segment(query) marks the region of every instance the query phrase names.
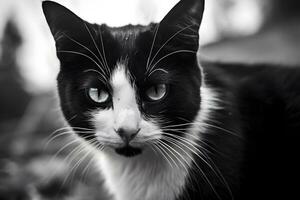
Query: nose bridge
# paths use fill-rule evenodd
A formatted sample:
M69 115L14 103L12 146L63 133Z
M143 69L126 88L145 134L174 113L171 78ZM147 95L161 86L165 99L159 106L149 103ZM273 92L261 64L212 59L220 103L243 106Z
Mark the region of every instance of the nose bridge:
M119 87L115 89L113 100L115 116L115 122L117 126L117 128L129 127L133 128L137 126L140 117L140 113L138 107L135 92L130 84L126 84Z
M114 100L113 98L114 108L117 110L121 110L125 108L125 109L130 110L134 110L137 108L136 97L135 93L132 88L128 88L131 86L127 85L124 85L126 86L119 87L114 93Z
M134 130L138 129L139 125L140 117L140 111L139 111L136 99L136 95L134 90L130 84L125 84L115 89L113 100L115 117L115 128L117 129L121 128L123 129Z
M137 103L136 97L136 93L133 87L127 74L124 66L120 65L114 72L111 80L111 84L113 88L113 102L114 118L115 122L114 125L116 130L121 129L126 129L132 131L139 129L140 113Z
M123 128L121 129L130 130L135 130L139 128L140 115L138 110L134 108L132 108L126 107L128 108L123 108L117 111L116 116L116 122L115 120L116 129Z

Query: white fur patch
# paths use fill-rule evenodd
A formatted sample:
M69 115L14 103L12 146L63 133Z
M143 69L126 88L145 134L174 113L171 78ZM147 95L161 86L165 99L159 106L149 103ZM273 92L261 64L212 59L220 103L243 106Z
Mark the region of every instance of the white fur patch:
M118 155L113 152L105 152L100 155L99 165L102 173L105 179L105 183L109 190L114 196L116 200L173 200L176 195L180 193L182 187L185 183L185 178L186 174L181 167L176 167L172 168L163 158L147 148L141 155L131 158L127 158Z
M119 63L117 67L114 71L112 75L111 81L111 85L113 90L113 102L115 123L115 127L116 131L119 128L138 129L140 125L141 119L140 112L136 100L136 93L130 82L127 74L124 65Z

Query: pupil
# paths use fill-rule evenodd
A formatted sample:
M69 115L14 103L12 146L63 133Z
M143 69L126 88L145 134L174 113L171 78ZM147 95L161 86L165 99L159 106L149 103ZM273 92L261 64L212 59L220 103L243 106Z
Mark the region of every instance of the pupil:
M156 94L158 95L158 87L156 86L154 87L155 93Z

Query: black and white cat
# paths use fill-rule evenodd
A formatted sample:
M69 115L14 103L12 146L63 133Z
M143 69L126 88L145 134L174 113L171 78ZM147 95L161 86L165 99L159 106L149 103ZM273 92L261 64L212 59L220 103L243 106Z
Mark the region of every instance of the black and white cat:
M198 33L204 8L204 0L181 0L164 18L160 23L156 24L116 27L88 23L61 5L50 1L43 2L43 10L56 43L57 53L61 66L58 78L58 88L63 114L76 134L90 147L97 161L97 166L104 177L106 186L116 200L242 199L269 199L274 196L287 199L296 193L297 177L296 161L300 159L297 150L297 136L300 132L300 70L295 68L285 68L277 66L210 63L198 60L199 37Z

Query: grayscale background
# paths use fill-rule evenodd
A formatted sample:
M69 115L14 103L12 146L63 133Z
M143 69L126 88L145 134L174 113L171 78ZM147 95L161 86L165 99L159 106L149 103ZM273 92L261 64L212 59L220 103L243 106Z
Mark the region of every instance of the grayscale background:
M59 63L55 56L54 42L51 36L42 13L41 0L0 0L0 200L56 200L105 200L109 198L102 186L102 181L98 172L88 165L91 158L80 159L80 155L74 155L74 145L65 146L70 140L68 136L52 137L56 130L66 125L62 119L56 96L56 85L55 80L59 67ZM227 62L268 63L282 64L287 67L300 65L300 1L294 0L206 0L206 8L203 23L200 32L201 47L199 53L200 57L207 59ZM56 0L89 22L101 23L105 22L109 25L120 26L128 23L139 24L146 24L152 21L159 21L178 0L84 0Z

